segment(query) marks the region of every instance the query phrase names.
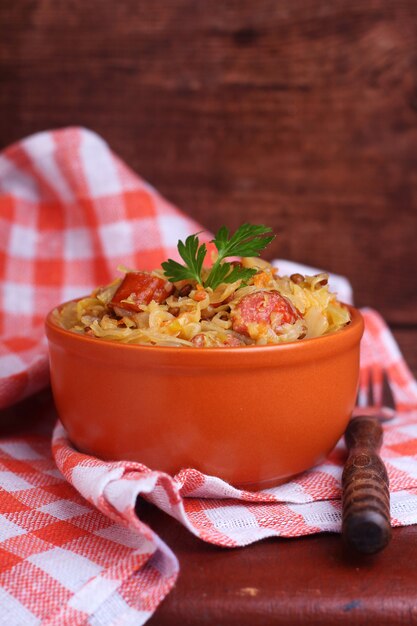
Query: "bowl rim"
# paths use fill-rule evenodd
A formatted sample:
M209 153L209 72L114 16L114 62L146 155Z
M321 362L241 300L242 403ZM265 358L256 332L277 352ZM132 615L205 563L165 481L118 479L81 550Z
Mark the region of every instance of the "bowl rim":
M340 342L345 343L349 336L355 339L357 335L362 336L364 327L364 321L360 312L356 307L342 302L341 304L348 309L351 315L351 322L341 329L321 336L277 344L242 346L209 347L205 348L198 347L168 346L137 344L130 344L108 340L102 340L86 335L82 335L58 326L53 319L55 312L71 302L75 302L83 298L77 298L60 304L49 311L45 319L45 327L48 340L59 337L62 341L80 345L97 347L102 346L108 350L127 351L132 354L136 351L145 354L171 355L176 354L203 355L212 355L209 359L222 355L229 358L225 355L232 355L276 353L303 351L332 345Z

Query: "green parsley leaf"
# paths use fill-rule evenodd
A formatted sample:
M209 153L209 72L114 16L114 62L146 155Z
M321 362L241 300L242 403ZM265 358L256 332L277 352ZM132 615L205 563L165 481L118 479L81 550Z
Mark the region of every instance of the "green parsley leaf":
M161 264L164 271L165 277L172 282L189 279L198 281L196 282L201 284L201 271L204 259L207 251L205 244L200 245L197 233L186 238L185 243L181 241L178 242L178 251L185 264L185 266L171 259Z
M224 225L220 228L213 240L218 252L218 257L204 283L204 287L210 287L214 289L223 282L230 283L240 280L245 283L256 273L256 269L246 268L224 261L225 258L232 256L259 256L260 252L274 239L271 228L261 225L253 225L246 223L237 229L231 237L228 229ZM190 279L202 284L201 274L203 263L207 250L205 244L200 245L197 233L186 238L185 243L179 240L178 245L179 253L185 265L171 259L161 264L165 275L171 282Z
M213 264L213 268L211 271L204 284L205 287L210 287L214 289L222 283L232 283L241 280L245 284L251 277L257 273L257 270L252 268L246 268L226 262L223 262L216 267Z
M260 252L274 239L274 235L266 236L267 234L272 232L271 228L261 225L253 225L246 223L237 229L229 240L229 230L225 226L221 227L213 241L219 253L219 258L223 259L230 256L259 256Z
M223 282L230 283L240 279L245 282L257 271L252 269L249 270L223 262L224 259L231 256L259 256L260 252L274 239L274 235L269 235L272 231L270 228L263 225L253 225L246 223L237 229L237 231L229 238L229 231L224 225L219 229L213 241L218 251L218 257L211 270L205 282L205 286L210 287L214 289Z
M257 270L253 268L244 268L238 265L233 265L229 263L225 263L221 266L227 265L228 266L232 266L232 270L227 276L227 281L222 282L232 283L238 280L242 280L242 282L246 283L253 276L257 273Z

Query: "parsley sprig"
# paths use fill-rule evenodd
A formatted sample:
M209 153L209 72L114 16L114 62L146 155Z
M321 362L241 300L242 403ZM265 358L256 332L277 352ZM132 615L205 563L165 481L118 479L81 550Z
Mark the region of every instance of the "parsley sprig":
M253 225L246 223L237 229L231 237L229 231L225 226L221 227L212 241L216 247L218 252L217 258L204 282L201 276L203 262L207 252L206 245L200 244L197 233L186 238L185 242L178 241L178 251L185 265L171 259L161 264L165 275L172 283L181 280L191 279L204 286L214 289L223 282L232 283L238 280L247 281L258 271L252 268L244 268L225 261L226 257L237 256L259 256L260 252L274 239L271 228L261 225Z
M195 280L201 284L201 272L203 263L207 250L205 244L200 245L198 237L198 233L188 236L184 243L178 240L178 251L185 264L183 265L174 260L170 259L162 264L166 278L172 282L175 282L180 280L191 279Z

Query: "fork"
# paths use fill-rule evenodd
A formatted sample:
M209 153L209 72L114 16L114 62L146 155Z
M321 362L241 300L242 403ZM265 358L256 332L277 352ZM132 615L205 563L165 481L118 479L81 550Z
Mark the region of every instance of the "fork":
M386 375L381 368L373 367L362 372L357 400L357 406L345 433L345 439L349 454L342 474L342 535L346 543L359 552L369 554L378 552L387 546L391 538L389 481L385 466L378 454L383 440L382 422L392 419L395 415L394 409L383 405L383 399L394 407L394 402Z

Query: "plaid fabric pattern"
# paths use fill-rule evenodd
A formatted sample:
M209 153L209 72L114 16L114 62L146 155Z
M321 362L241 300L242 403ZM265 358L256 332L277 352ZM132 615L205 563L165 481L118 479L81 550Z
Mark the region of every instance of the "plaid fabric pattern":
M87 501L68 483L57 469L51 455L50 441L43 437L26 437L0 441L0 624L21 626L41 624L53 626L86 624L99 625L144 623L175 582L178 569L177 559L149 528L142 524L132 511L127 522L127 510L124 523L107 507L104 515Z
M340 480L345 455L343 441L338 444L324 463L286 484L257 493L239 491L215 477L206 476L194 469L185 469L174 477L133 462L106 463L75 451L59 422L53 434L53 458L48 437L33 436L0 439L0 623L21 626L40 624L106 626L145 623L175 583L179 565L171 550L137 515L135 504L140 495L177 519L199 538L223 547L243 546L269 536L294 537L324 531L341 530ZM177 239L200 229L198 224L180 214L114 156L100 138L86 130L69 129L52 133L42 133L11 147L0 158L0 345L0 405L6 406L44 386L48 380L45 343L42 328L44 314L56 303L85 293L112 278L117 263L150 269L167 256L174 256ZM360 386L363 396L370 376L376 384L377 396L382 394L383 372L387 375L398 410L397 418L386 424L382 454L390 476L393 526L417 523L417 386L384 322L374 311L364 310L366 329L362 345Z
M43 331L44 316L54 305L88 293L96 286L111 281L119 264L134 268L153 269L168 257L177 258L177 240L201 229L200 225L181 213L134 173L112 153L106 143L94 133L85 129L71 128L53 132L39 133L10 147L0 155L0 408L11 404L47 385L47 351Z

